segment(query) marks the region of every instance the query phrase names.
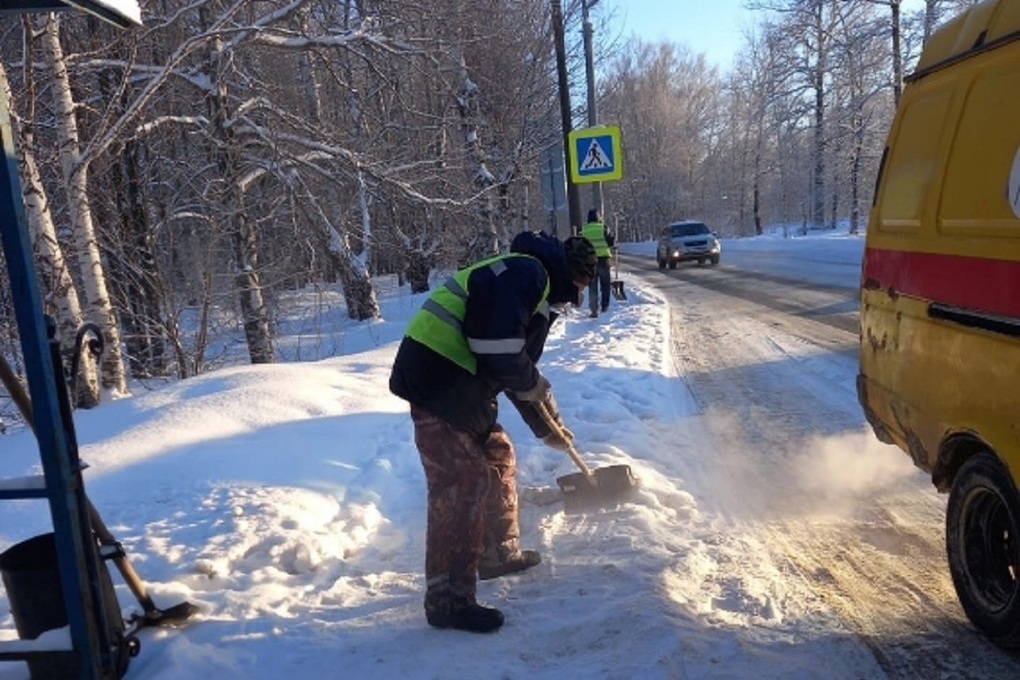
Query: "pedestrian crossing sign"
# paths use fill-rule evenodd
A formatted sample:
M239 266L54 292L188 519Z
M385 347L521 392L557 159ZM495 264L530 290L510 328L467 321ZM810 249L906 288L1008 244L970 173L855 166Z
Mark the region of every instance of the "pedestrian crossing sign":
M616 126L596 126L573 131L569 133L568 138L571 150L571 178L574 183L586 183L618 180L622 178L622 158L620 129Z

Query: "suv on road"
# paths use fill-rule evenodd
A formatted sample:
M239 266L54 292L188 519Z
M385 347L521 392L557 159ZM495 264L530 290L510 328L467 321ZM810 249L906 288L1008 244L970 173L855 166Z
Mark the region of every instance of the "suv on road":
M693 221L679 221L670 224L662 229L657 247L656 256L658 267L663 270L667 265L674 270L679 262L696 260L702 266L706 261L716 266L720 261L721 245L716 234L709 229L703 222Z

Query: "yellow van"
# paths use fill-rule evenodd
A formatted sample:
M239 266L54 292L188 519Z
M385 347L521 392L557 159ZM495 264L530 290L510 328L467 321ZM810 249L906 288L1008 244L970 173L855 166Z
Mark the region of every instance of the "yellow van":
M946 522L947 555L958 598L973 624L1001 646L1020 647L1020 295L1020 0L988 0L971 8L936 32L926 45L917 68L908 80L888 139L869 222L862 272L859 401L878 438L906 450L917 466L930 474L936 489L949 493Z

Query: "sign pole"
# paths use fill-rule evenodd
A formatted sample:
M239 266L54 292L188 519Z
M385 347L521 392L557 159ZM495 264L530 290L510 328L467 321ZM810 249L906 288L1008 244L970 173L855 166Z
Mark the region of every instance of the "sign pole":
M582 0L583 28L583 40L584 44L587 98L587 121L589 127L595 127L597 123L596 101L594 77L593 52L593 30L589 15L589 9L595 6L599 0ZM600 219L604 219L602 188L602 182L594 182L592 186L592 194L593 206L598 212Z
M570 133L572 129L570 95L565 53L563 20L561 0L552 0L552 20L556 54L560 103L564 146L565 165L569 167L573 165L571 157ZM580 202L576 185L572 180L569 174L565 177L567 189L570 230L568 236L575 234L581 225L581 215Z

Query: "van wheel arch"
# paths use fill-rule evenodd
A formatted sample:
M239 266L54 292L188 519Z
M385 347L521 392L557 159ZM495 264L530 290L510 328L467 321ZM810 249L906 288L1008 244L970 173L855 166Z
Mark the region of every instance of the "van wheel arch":
M957 474L966 461L979 453L992 450L988 444L972 434L957 434L946 439L940 448L938 458L932 470L932 482L938 491L945 493L949 492Z

